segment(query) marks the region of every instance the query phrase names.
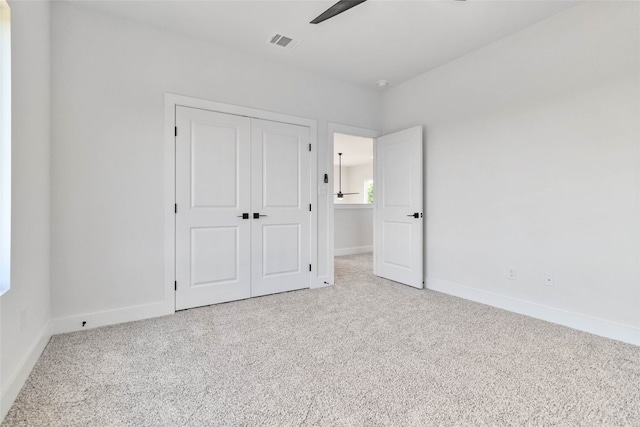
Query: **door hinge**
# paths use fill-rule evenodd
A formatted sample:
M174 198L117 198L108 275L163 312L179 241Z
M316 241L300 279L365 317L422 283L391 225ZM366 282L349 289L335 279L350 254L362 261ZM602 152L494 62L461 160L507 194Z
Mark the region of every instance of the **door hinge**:
M312 206L313 205L309 204L309 209L310 213L312 210Z
M313 265L309 264L309 271L312 271L312 266Z
M177 291L177 281L175 281L174 284L174 290Z
M174 127L174 136L177 136L177 127Z
M312 151L312 148L310 147L312 147L310 143L309 146L309 151Z
M174 204L174 212L177 214L178 211L177 204Z

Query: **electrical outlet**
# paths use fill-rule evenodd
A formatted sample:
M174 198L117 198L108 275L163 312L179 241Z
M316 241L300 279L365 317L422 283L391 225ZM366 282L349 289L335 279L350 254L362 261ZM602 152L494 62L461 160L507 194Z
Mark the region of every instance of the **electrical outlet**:
M26 308L20 311L20 331L23 332L27 327L27 310Z
M507 273L506 278L510 280L516 280L516 268L514 267L510 267L507 269Z
M545 285L551 287L555 286L554 285L554 281L553 274L551 273L546 273L545 276Z

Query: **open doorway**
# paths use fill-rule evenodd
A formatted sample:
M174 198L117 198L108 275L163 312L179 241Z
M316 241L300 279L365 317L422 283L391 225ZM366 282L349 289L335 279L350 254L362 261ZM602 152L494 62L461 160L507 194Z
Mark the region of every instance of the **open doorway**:
M373 139L340 133L334 133L334 156L333 160L334 176L333 194L334 202L334 256L352 255L362 253L368 253L373 251L373 200L374 196Z
M423 207L423 128L418 126L381 136L376 132L330 124L328 154L331 182L335 192L329 198L328 239L330 284L337 279L336 256L348 256L357 257L364 253L369 255L366 263L360 263L373 275L418 288L424 288L423 252L424 222ZM349 148L346 144L350 141L356 145L369 139L372 143L373 171L371 179L362 177L361 173L353 173L346 168L353 166L347 158ZM366 240L372 235L372 246ZM368 218L372 218L371 226L367 226ZM369 211L370 215L356 211ZM353 176L359 177L353 183ZM362 156L362 152L353 154ZM369 192L372 203L369 203Z
M373 272L374 221L375 209L375 183L374 179L375 163L375 139L379 133L375 131L332 124L329 135L329 151L332 168L332 184L328 187L332 194L331 200L332 210L329 241L334 255L330 260L330 274L335 278L336 260L340 261L344 257L366 257L368 262L358 264L369 272Z

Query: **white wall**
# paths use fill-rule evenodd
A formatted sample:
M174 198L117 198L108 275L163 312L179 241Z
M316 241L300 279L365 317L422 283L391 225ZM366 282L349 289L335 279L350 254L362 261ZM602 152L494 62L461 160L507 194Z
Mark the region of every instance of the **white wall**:
M49 237L50 229L49 186L50 170L49 165L50 143L49 127L50 107L49 2L10 2L12 25L12 226L11 289L1 297L1 335L0 364L2 400L0 411L0 421L6 413L49 337L46 328L50 315ZM21 315L26 314L24 327L21 331Z
M363 191L365 181L373 179L373 163L368 164L349 166L343 166L342 171L342 193L357 193L359 194L345 195L343 199L334 198L334 203L339 204L358 204L365 203L365 197ZM339 170L339 166L334 166L334 193L337 193L339 188L339 177L338 179Z
M361 205L364 201L363 185L365 180L373 178L373 163L369 164L343 167L342 192L357 192L358 194L345 196L340 200L334 197L334 255L338 256L369 252L373 251L373 205ZM335 175L337 182L337 168L336 166Z
M339 256L359 253L370 252L373 250L373 205L335 205L334 210L334 244L335 256Z
M379 124L380 96L377 92L212 45L85 9L81 5L55 2L52 6L52 273L52 317L60 318L76 316L163 301L163 293L163 93L169 92L319 120L319 177L326 172L326 145L328 120L372 129ZM318 270L322 276L327 274L326 243L326 198L318 205L320 233Z
M373 179L373 162L367 164L351 166L347 168L347 171L349 182L348 192L355 192L360 193L354 196L357 201L356 203L366 203L366 195L364 191L364 182Z
M420 124L426 128L426 264L429 287L640 344L639 151L640 134L639 117L639 5L635 2L586 2L387 91L383 97L383 114L386 132ZM517 267L517 281L506 280L506 269L511 266ZM545 273L553 272L555 287L544 286Z

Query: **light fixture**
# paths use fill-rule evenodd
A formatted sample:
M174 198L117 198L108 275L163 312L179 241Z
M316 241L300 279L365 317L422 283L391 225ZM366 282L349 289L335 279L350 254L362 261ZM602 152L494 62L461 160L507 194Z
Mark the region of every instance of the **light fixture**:
M360 194L358 193L343 193L341 190L341 185L342 165L342 157L343 153L338 153L339 157L339 189L338 193L333 194L339 199L343 199L345 195L351 195Z
M378 88L386 88L388 86L389 82L386 80L381 80L377 81Z

